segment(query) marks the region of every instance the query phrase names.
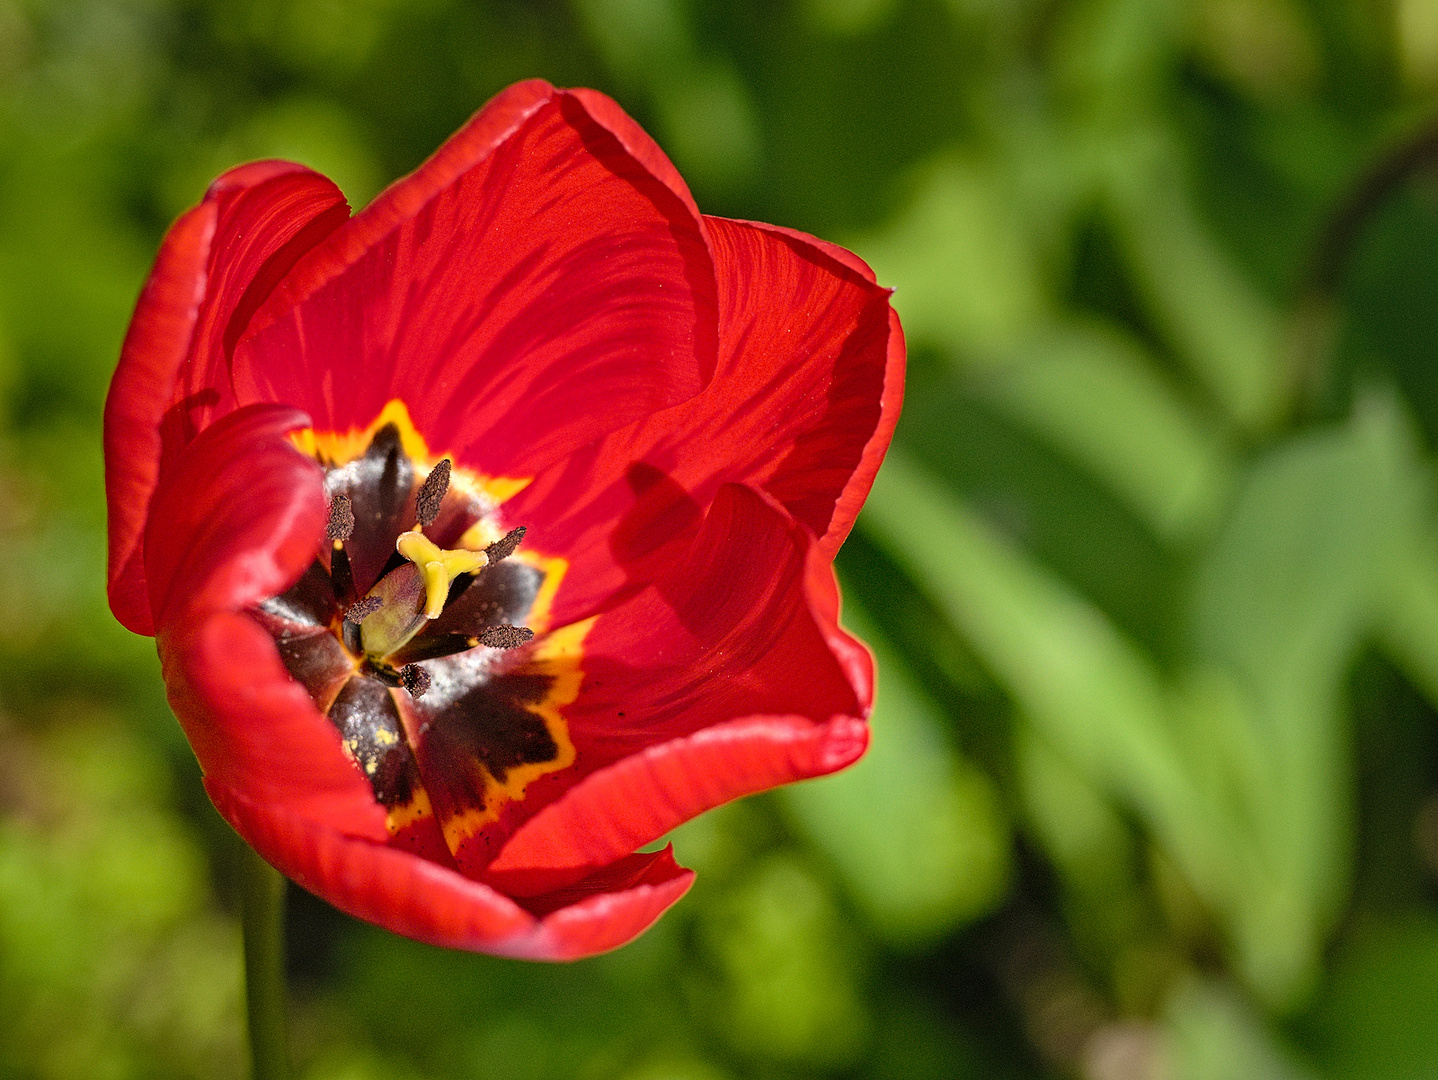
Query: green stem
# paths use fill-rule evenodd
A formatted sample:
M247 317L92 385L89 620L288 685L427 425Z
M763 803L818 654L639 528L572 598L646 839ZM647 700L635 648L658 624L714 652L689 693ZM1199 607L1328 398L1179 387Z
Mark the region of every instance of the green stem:
M243 845L241 876L243 893L242 913L249 1039L252 1064L251 1080L286 1080L289 1073L286 1003L284 923L285 879L247 845Z

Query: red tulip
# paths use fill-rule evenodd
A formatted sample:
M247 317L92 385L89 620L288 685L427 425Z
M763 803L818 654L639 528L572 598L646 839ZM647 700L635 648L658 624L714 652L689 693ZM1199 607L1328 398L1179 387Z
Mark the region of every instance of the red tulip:
M112 611L127 628L156 636L169 695L219 811L272 865L343 910L422 941L519 957L570 959L618 946L648 927L692 882L669 851L637 851L700 811L771 786L845 767L864 752L873 683L868 652L841 629L831 562L871 484L899 414L904 348L887 292L852 254L791 230L701 216L679 174L650 139L606 96L529 81L502 92L427 162L353 218L334 184L300 165L264 161L230 170L169 231L141 296L108 398L105 422Z

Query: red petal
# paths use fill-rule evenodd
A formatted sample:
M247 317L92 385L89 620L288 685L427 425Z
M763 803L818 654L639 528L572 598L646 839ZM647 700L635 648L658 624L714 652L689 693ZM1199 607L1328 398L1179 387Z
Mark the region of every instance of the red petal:
M906 345L898 314L891 307L888 313L889 332L886 354L886 371L880 404L881 408L880 422L864 446L858 466L840 492L827 528L819 540L820 548L832 560L848 535L869 492L892 439L902 407L906 361Z
M106 402L104 428L108 522L109 599L117 620L136 633L153 634L153 622L143 570L142 534L158 472L160 453L159 420L168 405L175 374L188 350L204 289L206 257L215 226L216 208L208 202L184 215L170 228L142 292L123 347L120 362Z
M170 701L207 776L245 790L253 797L306 807L309 814L366 834L385 838L384 811L376 805L366 780L343 753L338 732L314 707L307 692L283 667L271 637L242 610L287 588L314 559L327 513L318 465L292 449L283 434L307 422L305 415L281 406L259 405L233 412L201 433L165 472L155 496L146 535L147 574L158 619L160 653Z
M595 90L583 88L566 91L581 102L588 113L616 137L628 153L638 161L657 179L671 189L700 221L702 229L704 220L693 199L687 184L664 152L642 128L611 98Z
M245 608L287 589L314 559L327 514L320 466L293 448L283 435L309 421L303 413L280 405L255 405L230 414L203 432L177 456L174 466L166 471L155 494L145 533L145 570L158 627L176 626L196 614Z
M563 710L577 749L587 756L613 760L670 738L749 714L798 715L825 721L834 715L867 716L867 688L835 655L830 635L843 633L831 624L835 591L832 571L802 526L761 494L738 484L721 487L689 554L656 583L599 618L585 640L580 698Z
M831 258L847 267L869 282L876 283L877 279L871 267L858 255L838 245L795 229L766 223L739 219L716 219L712 217L706 217L707 221L724 220L733 225L749 226L779 236L784 236L808 246L816 248Z
M648 749L592 774L519 828L489 869L486 878L514 892L553 887L655 839L710 808L789 782L829 773L855 762L868 746L868 725L858 718L838 717L821 725L801 716L750 716L712 727Z
M831 558L848 532L889 443L901 402L905 347L887 296L857 258L806 237L762 226L710 218L708 222L719 278L721 306L721 361L713 383L697 398L618 432L543 475L506 508L513 521L529 524L531 543L568 556L572 565L555 612L559 620L582 617L626 584L643 584L670 563L692 536L704 507L722 482L740 482L765 489L820 538L820 548Z
M507 950L508 954L536 959L577 959L613 949L632 940L651 926L659 916L686 893L693 882L694 873L674 863L671 849L667 849L648 865L643 876L623 892L601 892L545 915L532 940L521 949ZM547 908L546 897L534 897L524 902L539 909Z
M109 593L116 618L137 633L153 633L155 622L148 603L142 538L145 520L160 472L162 419L174 403L197 387L182 374L186 366L210 370L207 354L224 351L267 291L302 251L344 220L348 212L341 194L329 181L302 167L282 162L261 162L231 170L213 183L201 205L183 216L169 231L139 300L107 400L105 414L106 483L109 506Z
M716 274L721 282L721 347L738 370L787 371L777 401L772 381L765 384L766 398L727 383L728 393L718 412L731 414L724 428L728 452L768 450L775 416L784 416L788 429L782 460L761 465L743 480L764 488L819 537L820 549L831 559L848 534L890 442L902 404L905 348L897 316L867 265L848 251L795 231L753 223L708 219L716 253Z
M391 398L402 398L430 446L481 472L519 477L618 426L697 394L712 375L716 345L713 270L700 217L662 154L610 103L598 119L586 107L608 100L527 82L501 95L412 176L400 181L302 261L253 321L253 334L236 349L235 382L240 401L286 401L310 411L319 427L336 431L366 425Z
M709 807L774 785L842 767L862 754L872 696L872 667L865 649L837 627L837 595L831 568L800 525L753 490L729 484L720 490L690 557L667 578L598 618L585 641L579 697L563 709L578 756L575 769L536 781L524 802L516 805L507 827L554 798L559 800L518 828L489 870L515 890L549 888L581 869L605 864ZM535 871L564 870L558 877Z
M575 884L517 900L525 909L538 916L546 915L596 896L626 891L642 884L662 884L684 870L674 862L672 844L656 852L633 852L618 858Z
M271 637L247 615L222 611L159 630L158 639L168 696L209 784L240 790L255 802L288 810L345 833L383 842L389 839L384 808L375 802L370 785L343 751L338 731L314 706L304 688L284 670Z
M440 946L532 959L571 960L606 951L632 940L687 891L694 874L675 865L668 852L626 861L609 874L616 880L526 903L545 914L539 919L490 887L466 878L446 868L384 845L340 833L286 810L244 796L208 778L206 787L219 811L266 859L291 878L345 912L420 941Z

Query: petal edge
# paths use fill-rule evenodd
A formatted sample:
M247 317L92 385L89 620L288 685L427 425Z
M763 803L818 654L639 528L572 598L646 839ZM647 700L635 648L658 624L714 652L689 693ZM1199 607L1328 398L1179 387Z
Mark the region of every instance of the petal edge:
M868 746L868 725L856 717L836 717L823 724L798 716L749 716L714 726L627 757L585 778L518 829L489 868L488 878L515 894L545 891L608 864L705 811L741 797L796 780L834 772L856 761Z
M229 787L207 778L205 787L221 815L277 869L344 912L410 938L436 946L533 960L570 961L614 949L638 936L686 892L695 876L664 853L649 861L639 879L621 891L600 892L536 917L491 887L385 844L340 834L302 816L249 800Z

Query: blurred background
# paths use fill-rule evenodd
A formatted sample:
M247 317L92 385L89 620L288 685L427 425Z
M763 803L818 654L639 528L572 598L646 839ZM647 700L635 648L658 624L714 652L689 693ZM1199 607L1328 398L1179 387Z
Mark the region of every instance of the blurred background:
M1139 1080L1414 1080L1438 1076L1438 526L1433 495L1438 409L1438 2L1406 0L0 0L0 1078L239 1080L245 1073L232 835L206 803L194 761L164 703L152 643L121 630L105 605L100 409L130 311L164 227L227 165L265 155L297 158L333 176L357 206L418 163L495 90L528 75L607 90L656 135L708 211L796 226L853 247L891 284L912 345L908 403L892 457L839 564L850 623L878 653L882 680L871 755L850 773L733 805L684 827L672 839L700 878L689 897L632 947L569 967L534 966L425 948L346 919L296 888L290 894L294 1053L304 1080L727 1080L806 1077Z

